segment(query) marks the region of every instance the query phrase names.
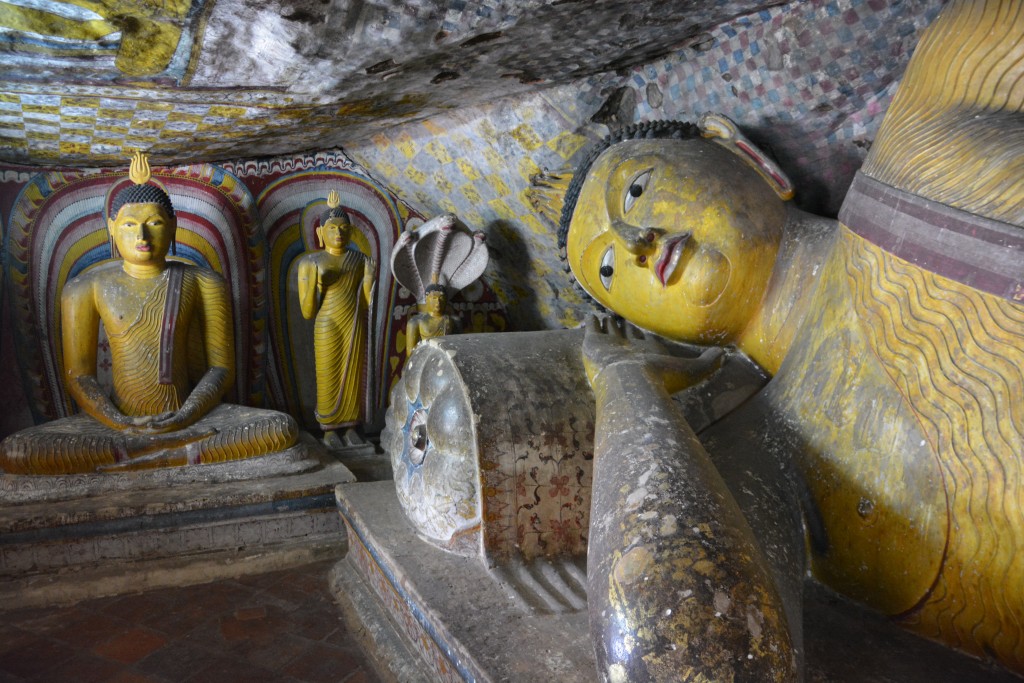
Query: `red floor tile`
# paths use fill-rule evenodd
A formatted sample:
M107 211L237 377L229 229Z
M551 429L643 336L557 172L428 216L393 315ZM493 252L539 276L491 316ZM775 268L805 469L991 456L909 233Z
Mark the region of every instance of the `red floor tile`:
M308 651L288 665L284 667L283 672L308 683L334 683L345 678L345 674L349 672L354 673L364 668L364 658L358 650L334 648L321 644L316 644Z
M127 664L131 664L143 659L162 647L168 642L166 636L150 629L134 626L129 629L94 647L93 651L97 654L108 659Z
M380 683L343 623L328 588L327 575L333 562L320 562L302 568L188 587L161 589L133 595L83 602L71 608L0 612L0 683L51 683L55 681L130 683L219 683L272 681L276 683Z
M120 633L131 627L131 623L119 618L102 612L85 614L83 618L76 620L53 632L52 636L59 640L89 649L109 640Z

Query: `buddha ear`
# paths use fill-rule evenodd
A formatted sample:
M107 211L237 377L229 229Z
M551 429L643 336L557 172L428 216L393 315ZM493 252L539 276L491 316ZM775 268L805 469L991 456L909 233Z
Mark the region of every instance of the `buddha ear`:
M110 256L111 259L116 259L121 256L117 247L114 233L115 219L109 216L106 221L108 233L108 241Z
M324 244L322 234L322 228L323 227L319 226L315 228L315 234L317 238L318 247L323 248Z
M781 169L748 139L742 134L731 120L719 114L705 113L699 120L697 124L703 136L730 150L742 159L764 178L781 199L790 200L794 195L792 183Z

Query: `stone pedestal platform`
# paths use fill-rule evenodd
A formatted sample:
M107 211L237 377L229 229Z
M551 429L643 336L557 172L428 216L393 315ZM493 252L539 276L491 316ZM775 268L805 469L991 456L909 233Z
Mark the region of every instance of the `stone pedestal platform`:
M521 682L548 681L599 681L589 634L582 580L586 570L581 563L536 560L529 566L510 566L489 572L480 560L448 553L418 538L399 505L392 481L344 484L337 488L338 507L348 535L349 553L332 571L332 587L349 621L362 624L367 648L385 678L403 683L425 683L433 681ZM940 680L962 683L1021 683L1022 679L988 664L959 654L907 632L877 614L852 605L811 581L805 586L804 627L806 645L805 682L864 683L933 683Z
M304 457L308 462L297 471L285 470L259 478L213 477L214 481L198 478L134 490L129 487L106 485L107 490L88 496L18 502L4 500L0 507L0 609L72 603L79 600L172 585L182 585L286 568L329 557L340 557L346 550L345 534L336 513L333 490L337 484L356 480L350 471L323 449L312 445Z
M594 681L593 655L587 637L587 615L583 608L582 567L546 566L547 579L533 575L525 568L511 568L501 577L488 571L478 559L453 555L418 538L399 507L393 482L370 482L338 486L338 503L349 537L349 553L332 574L335 594L352 617L363 623L374 640L368 649L377 652L378 666L399 681L559 681L564 683Z

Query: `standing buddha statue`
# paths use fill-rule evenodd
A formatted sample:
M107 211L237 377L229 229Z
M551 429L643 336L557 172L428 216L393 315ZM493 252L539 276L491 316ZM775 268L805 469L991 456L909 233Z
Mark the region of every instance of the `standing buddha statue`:
M348 215L340 205L340 197L335 190L328 195L328 208L321 217L316 234L324 249L305 253L298 263L298 288L301 312L306 319L314 319L314 348L317 390L316 418L324 433L324 440L327 445L336 448L361 444L355 429L361 423L369 342L368 313L372 299L376 266L372 260L359 251L349 248L353 226Z

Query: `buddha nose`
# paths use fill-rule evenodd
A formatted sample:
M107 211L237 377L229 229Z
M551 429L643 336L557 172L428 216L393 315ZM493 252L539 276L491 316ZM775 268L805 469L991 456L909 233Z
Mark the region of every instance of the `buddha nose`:
M634 226L622 221L615 220L612 224L612 229L622 242L627 250L634 254L649 254L656 249L659 238L665 234L665 229L646 226Z

